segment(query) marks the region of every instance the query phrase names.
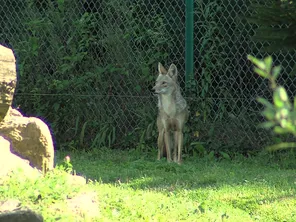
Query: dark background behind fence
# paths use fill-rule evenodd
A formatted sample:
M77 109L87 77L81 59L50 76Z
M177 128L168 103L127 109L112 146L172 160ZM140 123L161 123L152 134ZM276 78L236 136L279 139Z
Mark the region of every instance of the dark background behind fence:
M13 49L17 58L18 82L14 103L24 114L38 116L45 120L50 125L58 147L97 148L103 146L126 148L136 147L146 149L156 146L156 130L155 121L157 113L156 100L151 90L157 74L157 65L160 61L168 67L172 62L178 66L180 84L184 89L185 69L185 0L86 0L13 0L0 3L0 43ZM191 115L185 131L186 151L191 152L195 149L248 151L256 150L269 143L269 132L256 127L263 119L260 114L262 108L256 101L257 96L272 97L267 82L253 73L251 63L247 61L247 53L261 58L267 55L261 52L262 44L253 42L250 37L255 33L256 26L249 24L244 18L251 13L249 6L252 0L195 0L194 17L194 79L190 80L189 90L183 93L190 106ZM295 53L278 53L272 55L277 64L282 64L283 68L280 84L285 85L291 96L295 89L295 79L287 75L295 64Z

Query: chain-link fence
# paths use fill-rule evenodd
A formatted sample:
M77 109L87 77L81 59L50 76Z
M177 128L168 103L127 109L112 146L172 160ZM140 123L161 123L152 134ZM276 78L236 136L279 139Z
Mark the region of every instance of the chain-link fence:
M157 72L157 65L159 61L168 66L174 62L177 66L180 74L179 78L180 84L184 89L185 57L185 0L179 0L39 0L13 0L0 3L0 43L14 49L17 59L19 78L17 92L15 96L15 105L28 115L38 115L48 122L59 145L94 147L106 146L123 147L156 145L156 130L155 121L157 113L156 100L151 91ZM260 114L261 106L255 101L258 96L270 98L271 94L267 82L253 73L252 66L247 60L248 53L262 58L265 54L260 52L262 45L252 42L251 38L256 27L246 22L243 17L250 14L249 5L251 0L196 0L194 11L194 78L184 94L190 106L191 115L185 133L185 139L187 150L192 142L199 141L210 149L230 148L250 150L261 147L269 141L267 132L257 127L262 118ZM288 73L295 63L295 54L281 54L274 54L276 61L283 65L284 73ZM280 80L292 93L295 88L295 81L284 74Z

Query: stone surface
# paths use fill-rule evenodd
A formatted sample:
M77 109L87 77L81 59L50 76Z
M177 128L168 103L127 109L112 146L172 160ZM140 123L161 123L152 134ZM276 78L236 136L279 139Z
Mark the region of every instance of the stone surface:
M23 117L21 113L14 109L10 108L7 114L0 124L0 135L9 141L11 145L11 152L25 159L29 160L30 164L40 170L44 172L53 169L54 165L54 148L51 134L49 129L47 125L41 120L37 118L33 117Z
M41 215L36 213L31 210L21 206L21 202L19 200L13 199L8 199L10 200L0 201L0 222L40 222L44 221L42 216Z
M1 150L0 159L0 183L1 185L1 180L8 176L11 172L20 170L23 172L24 178L28 177L29 178L36 178L41 175L41 173L35 169L34 169L29 165L29 161L22 158L10 152L10 145L9 141L8 141L1 136L0 137L0 152Z
M83 215L87 215L87 217L92 217L90 218L98 217L100 213L98 207L97 198L97 194L94 192L84 192L86 193L82 193L72 198L67 200L67 204L69 209L77 214Z
M8 212L20 209L21 203L19 200L13 199L9 199L11 200L1 201L0 202L0 213L4 212Z
M69 175L71 174L67 175L67 179L68 183L72 184L73 185L79 185L81 186L86 184L86 180L83 176L73 175Z
M0 222L42 222L44 221L42 216L30 210L17 210L15 211L8 212L2 213L0 213Z
M15 58L13 52L9 49L0 45L0 122L2 121L5 116L8 111L8 110L11 105L16 85L17 76L16 73Z

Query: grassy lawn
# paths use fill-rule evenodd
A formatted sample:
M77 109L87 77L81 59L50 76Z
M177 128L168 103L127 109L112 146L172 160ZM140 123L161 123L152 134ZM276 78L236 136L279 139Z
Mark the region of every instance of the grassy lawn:
M67 183L63 171L58 170L36 181L32 180L23 180L17 173L0 187L0 199L17 198L25 205L43 214L45 221L296 221L296 176L293 159L277 161L268 155L249 158L237 157L232 160L211 160L207 158L187 158L181 166L173 163L168 164L164 161L155 161L155 155L145 154L135 151L114 151L106 149L89 153L83 152L74 152L70 153L60 152L56 154L59 161L67 155L71 156L71 161L77 173L87 177L91 181L85 186L74 186ZM91 219L88 214L80 211L74 212L72 208L67 208L67 199L86 192L95 193L96 197L95 207L96 219Z

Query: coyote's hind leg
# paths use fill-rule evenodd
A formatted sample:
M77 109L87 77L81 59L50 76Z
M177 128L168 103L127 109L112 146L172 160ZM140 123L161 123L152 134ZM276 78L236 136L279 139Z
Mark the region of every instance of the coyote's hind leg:
M164 151L164 145L165 147L164 140L164 130L162 130L159 132L158 139L158 143L157 141L158 145L158 155L157 160L159 160L163 157Z

